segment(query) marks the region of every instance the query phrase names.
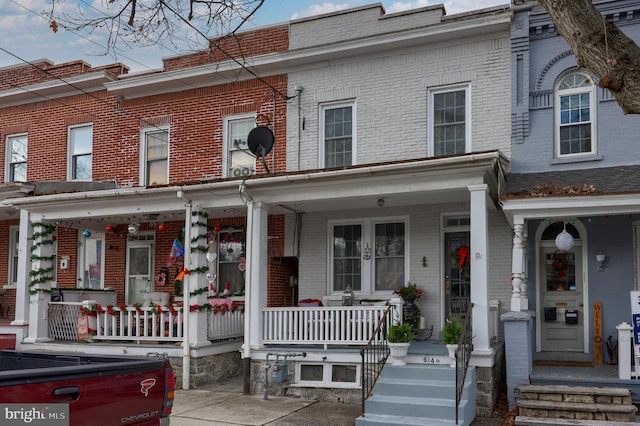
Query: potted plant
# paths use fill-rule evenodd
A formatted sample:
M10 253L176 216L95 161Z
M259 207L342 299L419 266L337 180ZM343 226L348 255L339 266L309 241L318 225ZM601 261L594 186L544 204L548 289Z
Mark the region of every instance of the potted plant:
M407 355L409 346L415 335L411 324L407 323L401 324L398 323L390 326L387 337L388 345L392 359L392 365L406 365L405 359Z
M462 323L456 316L452 316L446 320L445 325L442 330L442 340L446 345L451 362L450 366L455 367L456 360L455 357L455 353L458 347L459 342L462 331Z
M420 315L420 310L415 303L415 299L419 299L427 294L426 290L418 288L416 284L410 282L405 286L397 288L393 293L400 296L404 300L403 309L403 321L406 323L410 323L414 328L418 327Z

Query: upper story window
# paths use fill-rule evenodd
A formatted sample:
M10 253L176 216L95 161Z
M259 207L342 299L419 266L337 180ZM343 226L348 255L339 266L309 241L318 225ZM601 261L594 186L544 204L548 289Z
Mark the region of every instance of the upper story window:
M143 186L154 185L163 185L168 184L169 178L169 166L168 162L169 152L169 129L155 129L147 129L142 131L141 139L141 181Z
M556 154L557 158L595 154L595 85L592 79L587 73L577 72L565 76L557 86L556 95Z
M468 86L459 86L434 90L430 90L429 103L430 119L429 138L432 142L429 147L429 155L434 156L441 156L463 154L471 151L470 130L470 99Z
M247 141L248 134L255 126L255 114L240 116L225 118L225 134L224 138L223 167L223 177L244 177L253 174L255 170L255 158L248 148Z
M92 180L92 149L93 129L92 124L84 124L76 126L69 126L68 131L69 161L68 168L68 180Z
M344 167L354 165L355 151L355 102L344 103L325 105L321 107L321 117L320 121L321 137L320 155L321 161L320 168Z
M6 151L7 155L5 168L6 172L5 181L10 182L25 182L27 179L27 165L28 143L28 135L25 134L7 136L6 143Z

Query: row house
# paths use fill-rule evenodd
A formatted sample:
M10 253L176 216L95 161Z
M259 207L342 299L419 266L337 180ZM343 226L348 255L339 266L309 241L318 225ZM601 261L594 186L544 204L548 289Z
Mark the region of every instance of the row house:
M471 364L478 378L478 411L490 414L500 387L505 362L504 335L497 318L512 306L512 227L499 199L511 166L511 9L505 6L448 16L441 4L389 15L379 3L249 31L232 38L212 41L211 50L164 60L163 70L130 75L123 65L94 69L82 62L54 65L47 61L0 70L5 87L0 92L0 129L6 142L5 179L0 225L6 252L4 309L21 348L140 354L157 344L174 359L184 388L245 372L245 391L313 395L324 392L351 402L359 399L365 370L360 349L376 337L377 328L398 321L404 310L395 290L414 282L427 295L416 301L423 340L408 360L425 368L441 367L447 357L439 352L439 331L453 317L473 323ZM88 314L91 345L77 345L77 321ZM280 383L269 383L268 362L278 364Z
M513 232L512 293L508 311L503 315L507 358L507 378L510 405L514 405L519 385L535 381L536 365L548 363L591 365L619 364L621 370L600 381L599 386L611 385L635 388L630 379L629 346L632 314L636 314L640 250L638 180L640 158L632 153L640 123L638 116L624 114L612 95L589 69L578 66L575 56L543 8L533 1L514 2L511 36L512 140L511 171L506 178L506 190L500 201ZM640 2L615 0L594 2L603 16L636 42L640 41ZM636 348L633 359L637 363L638 352Z

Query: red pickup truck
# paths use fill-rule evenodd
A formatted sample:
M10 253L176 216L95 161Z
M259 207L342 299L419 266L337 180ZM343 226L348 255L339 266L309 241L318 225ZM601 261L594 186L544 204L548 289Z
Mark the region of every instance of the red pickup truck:
M143 358L104 356L0 350L0 424L9 424L9 420L21 419L35 425L37 416L46 414L70 426L110 425L163 426L168 425L173 403L175 382L173 370L166 355L154 353ZM43 404L61 407L63 412L45 412ZM59 418L69 415L67 420Z

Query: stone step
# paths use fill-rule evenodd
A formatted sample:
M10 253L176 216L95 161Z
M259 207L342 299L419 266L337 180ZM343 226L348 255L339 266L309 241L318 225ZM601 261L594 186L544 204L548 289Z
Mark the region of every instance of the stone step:
M364 426L368 425L383 426L423 426L427 425L432 426L452 426L456 425L455 420L446 420L438 419L440 420L429 419L427 424L424 418L403 416L403 417L380 414L367 414L356 419L355 426ZM463 423L459 423L461 426Z
M608 426L619 425L617 426L625 425L623 426L630 425L628 426L640 425L640 423L634 422L607 421L603 420L588 420L572 419L550 418L545 418L522 416L517 416L515 419L515 426L535 426L539 425L550 426Z
M539 399L533 396L537 394L554 395L573 395L596 396L605 396L621 398L629 397L629 402L623 402L631 404L631 393L629 389L612 387L571 386L563 385L540 385L524 384L519 386L520 398L523 399Z
M576 402L553 401L524 399L517 402L521 416L555 418L565 418L570 417L578 419L587 420L602 420L630 422L635 421L635 414L637 409L634 405L628 404L603 404Z

